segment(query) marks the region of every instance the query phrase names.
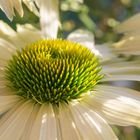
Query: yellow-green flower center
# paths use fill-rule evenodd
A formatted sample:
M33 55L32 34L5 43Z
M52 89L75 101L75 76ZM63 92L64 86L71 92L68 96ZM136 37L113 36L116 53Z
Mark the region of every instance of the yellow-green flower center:
M89 50L83 46L79 44L73 43L69 41L57 39L58 40L42 40L26 46L22 49L17 51L16 53L9 62L9 64L6 70L6 77L9 81L10 88L15 91L19 95L25 98L34 100L41 104L48 102L55 104L57 104L60 102L68 102L74 99L78 99L88 91L93 89L93 88L99 81L103 77L99 73L100 69L98 65L98 61L95 55Z

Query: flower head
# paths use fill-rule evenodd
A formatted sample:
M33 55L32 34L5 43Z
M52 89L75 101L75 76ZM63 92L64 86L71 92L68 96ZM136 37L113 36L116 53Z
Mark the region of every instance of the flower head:
M95 55L91 51L84 47L79 44L74 43L64 40L57 39L53 40L42 40L29 45L25 47L21 50L18 50L15 55L13 55L8 64L5 78L11 83L8 83L13 90L17 91L17 95L23 96L26 99L33 99L38 103L42 104L46 102L49 102L53 104L57 104L61 102L65 102L67 103L72 100L80 98L83 95L89 90L93 88L99 81L103 77L99 73L100 69L98 65L98 61Z
M126 126L127 125L131 125L140 126L140 93L137 91L123 87L117 87L109 84L110 81L132 80L139 81L140 79L140 66L138 62L124 62L116 57L115 55L110 54L111 50L108 46L95 46L93 40L93 36L90 32L78 30L70 34L66 40L62 39L56 39L56 34L49 32L45 34L39 30L30 25L17 25L17 31L12 30L8 25L1 21L0 24L0 75L0 114L2 114L0 121L0 139L3 140L55 140L84 140L117 140L117 138L108 124L108 123ZM42 26L42 29L46 30L46 26ZM54 35L53 39L48 37ZM52 35L47 36L48 33ZM45 36L48 39L44 39Z

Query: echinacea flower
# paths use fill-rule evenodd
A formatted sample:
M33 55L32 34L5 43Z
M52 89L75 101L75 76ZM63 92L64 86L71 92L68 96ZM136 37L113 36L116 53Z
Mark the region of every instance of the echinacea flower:
M24 25L17 25L17 32L12 29L5 23L1 21L0 24L0 115L0 140L118 140L108 123L125 126L130 125L140 126L140 93L137 91L123 87L116 87L107 83L110 81L133 80L140 81L140 75L134 72L140 71L140 65L136 62L123 62L110 53L110 50L104 46L94 46L93 35L86 31L76 31L70 34L67 39L57 39L54 33L54 38L50 38L51 34L46 40L43 36L47 37L47 34L44 34L39 30L28 24ZM110 58L106 55L109 54ZM101 48L98 51L97 48Z
M119 33L123 33L124 35L122 39L113 45L115 47L116 51L116 52L126 55L133 55L137 56L140 55L140 19L139 21L140 17L140 13L138 13L127 20L118 25L115 30Z

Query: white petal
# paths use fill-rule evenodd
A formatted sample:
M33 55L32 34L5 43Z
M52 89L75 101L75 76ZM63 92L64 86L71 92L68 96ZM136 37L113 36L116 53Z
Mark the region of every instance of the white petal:
M17 28L17 36L18 38L16 39L20 38L20 41L19 39L20 42L19 41L16 45L18 45L18 43L19 43L20 47L25 47L26 45L34 42L41 39L41 32L33 26L31 24L19 25L18 23Z
M95 140L93 139L98 140L117 140L117 138L110 127L109 126L103 118L102 118L95 112L85 106L81 105L78 102L77 104L73 104L71 105L71 109L75 122L75 123L81 134L81 136L82 136L84 140Z
M0 81L5 79L5 68L1 63L0 66Z
M11 108L18 102L20 102L18 101L22 99L18 96L14 95L4 96L3 94L3 97L0 93L0 114L6 111Z
M0 38L1 38L12 44L14 44L12 45L16 48L21 48L21 46L24 46L25 42L26 41L22 41L22 40L17 33L17 32L12 29L9 25L2 21L0 21Z
M80 29L75 31L70 34L69 35L67 38L69 40L79 43L84 46L91 50L94 54L95 52L95 55L100 56L101 55L98 50L96 50L94 42L94 37L92 33L86 30L82 30Z
M39 104L35 104L34 107L34 108L30 116L30 117L27 122L23 133L22 134L21 140L29 140L31 131L35 121L37 114L39 110L40 106Z
M92 95L84 99L84 100L89 106L91 108L99 112L108 122L118 125L131 125L140 126L140 92L138 92L134 90L129 89L120 87L107 86L103 86L99 85L92 94Z
M1 67L3 67L3 68L7 65L7 61L5 61L1 59L0 60Z
M41 18L40 16L41 20L40 18L42 32L45 38L56 38L57 36L58 29L59 23L59 15L58 4L58 0L41 0L40 3L40 14Z
M120 41L112 45L115 47L115 51L119 53L119 54L132 55L139 55L140 53L140 46L139 48L140 44L140 35L136 35L138 36L131 36L127 38L126 37Z
M139 13L135 15L122 23L116 27L116 31L121 33L126 32L130 32L135 30L135 31L140 29L140 13Z
M39 16L38 10L37 9L34 3L34 1L28 0L23 0L24 4L28 7L30 11L34 12L35 15ZM38 5L38 7L39 7L39 6Z
M35 121L31 132L30 139L31 140L56 140L57 138L56 127L56 123L54 114L53 110L52 105L48 104L44 104L42 105L41 105L40 109L37 115L37 117Z
M72 118L72 115L70 109L69 111L69 106L65 104L60 104L59 109L59 123L60 127L59 128L61 132L62 139L67 140L81 140L81 136L80 136L75 124Z
M17 106L16 108L13 112L13 110L9 111L6 115L4 115L0 121L0 139L3 140L11 140L9 139L15 140L19 140L22 134L26 123L33 109L34 104L32 103L34 102L24 102L26 103L21 103L18 108Z
M8 88L7 89L7 85L0 85L0 95L6 95L4 96L9 95L15 95L16 93L10 90L12 89Z
M105 61L113 58L116 57L113 52L114 51L110 44L97 44L99 45L95 45L96 50L98 50L100 55L99 55L102 60L100 61Z
M0 38L0 59L5 60L9 60L16 50L14 46L9 42L5 40Z
M14 36L16 33L9 25L4 22L5 21L0 20L0 37L5 36Z
M14 15L15 15L14 13L14 9L16 10L21 17L23 17L24 11L23 13L22 2L24 2L24 3L29 9L30 10L36 14L38 17L38 14L39 16L38 11L35 4L33 3L36 1L36 3L39 9L41 7L38 5L38 1L40 1L38 0L37 1L35 0L0 0L0 7L4 12L10 20L12 20Z
M0 7L4 12L9 19L12 20L13 18L14 13L13 6L13 2L10 0L0 0Z
M2 21L0 21L0 38L2 38L13 45L16 48L20 48L24 47L28 44L36 41L41 39L41 31L37 29L33 26L31 24L19 25L18 23L17 28L17 32L16 32L8 25Z
M103 78L102 81L109 81L124 80L136 81L140 81L140 64L136 62L132 62L134 61L130 62L122 62L116 63L115 61L112 65L112 63L107 64L103 64L103 66L102 73L105 74L104 80Z
M21 0L11 0L13 1L13 5L15 9L22 18L23 16L23 11L22 4Z
M113 54L113 50L109 44L101 44L95 45L94 42L94 37L92 33L88 31L84 30L77 30L75 31L70 34L69 35L67 39L81 44L88 48L89 49L97 56L101 58L103 62L104 61L110 59L111 59L116 56L114 55Z

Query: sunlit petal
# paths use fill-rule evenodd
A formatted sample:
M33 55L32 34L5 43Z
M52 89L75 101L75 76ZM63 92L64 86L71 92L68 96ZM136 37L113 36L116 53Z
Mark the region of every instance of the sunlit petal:
M120 87L109 86L105 86L101 85L103 86L98 86L91 94L93 95L88 97L83 100L88 104L90 108L99 112L108 122L118 125L132 125L139 126L140 124L140 100L140 93L134 90Z
M44 37L47 38L56 38L57 36L59 23L59 19L58 4L58 0L44 0L40 1L40 19L42 32Z
M71 105L71 111L74 118L75 123L78 128L80 133L83 138L83 139L87 139L92 140L92 139L101 140L110 140L108 139L113 140L117 140L117 139L111 128L110 128L104 119L100 117L97 113L85 106L78 104L80 103L75 104L75 103Z

